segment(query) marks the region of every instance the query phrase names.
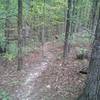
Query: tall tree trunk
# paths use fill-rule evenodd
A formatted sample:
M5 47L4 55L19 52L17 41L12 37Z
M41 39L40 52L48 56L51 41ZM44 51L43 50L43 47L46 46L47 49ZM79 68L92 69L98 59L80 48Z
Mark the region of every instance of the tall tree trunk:
M91 21L92 21L91 23L92 27L91 25L91 29L94 33L95 29L96 23L96 14L98 3L99 0L93 0L92 3L93 1L92 6L92 8L91 15L92 13L91 17Z
M22 0L18 0L18 66L17 70L21 70L22 64L22 47L21 49L22 45L21 33L22 31Z
M67 15L66 26L65 35L64 48L64 54L63 52L64 61L66 59L68 51L68 39L70 26L70 18L69 20L70 16L70 12L71 4L71 0L68 0L68 6Z
M10 27L9 22L9 11L10 1L8 0L6 0L6 8L5 6L6 13L5 26L5 31L6 43L6 47L8 47L9 41L9 36L10 30L9 32L10 28L9 25Z
M71 15L70 16L72 20L71 23L70 27L70 31L72 34L75 30L74 31L75 27L75 23L74 20L76 20L72 18L75 18L75 11L76 7L75 9L76 5L76 0L72 0L71 7Z
M80 100L100 100L100 8L99 10L99 17L95 33L94 47L93 48L90 62L88 72L88 77L86 83L86 87L84 89L83 94L77 99Z
M45 42L45 2L47 1L43 0L44 5L43 8L43 23L42 36L42 56L44 56L44 46L43 46Z

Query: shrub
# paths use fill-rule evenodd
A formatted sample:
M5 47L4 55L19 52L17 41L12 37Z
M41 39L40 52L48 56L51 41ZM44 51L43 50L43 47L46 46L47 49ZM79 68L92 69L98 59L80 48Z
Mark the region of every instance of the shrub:
M15 42L11 42L8 47L8 49L5 55L3 56L9 60L12 60L16 58L18 51L18 50L17 46Z
M86 56L87 50L88 49L82 48L76 48L78 49L76 53L76 58L79 59L84 60L82 59L86 58L87 54Z

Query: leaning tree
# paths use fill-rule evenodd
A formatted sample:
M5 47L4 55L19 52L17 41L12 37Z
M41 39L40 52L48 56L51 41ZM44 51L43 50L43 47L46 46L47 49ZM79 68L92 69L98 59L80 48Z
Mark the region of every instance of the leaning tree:
M83 94L77 99L80 100L100 100L100 7L99 9L99 15L96 28L95 34L95 38L93 46L92 55L91 53L91 58L88 71L88 75L85 88L84 87Z

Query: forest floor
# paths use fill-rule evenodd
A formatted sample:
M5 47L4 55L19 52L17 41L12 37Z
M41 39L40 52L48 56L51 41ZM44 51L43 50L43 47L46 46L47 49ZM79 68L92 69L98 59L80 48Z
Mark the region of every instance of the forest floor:
M81 93L86 79L86 75L82 74L79 73L79 72L84 66L88 66L88 62L90 62L86 59L82 60L78 60L77 61L75 52L74 47L72 47L68 55L68 57L66 60L66 64L65 64L62 66L63 59L62 61L63 46L58 46L57 43L46 42L44 45L40 50L36 52L32 52L23 58L23 66L22 70L17 72L16 69L17 66L16 63L9 62L8 66L5 67L1 66L0 67L0 89L2 89L8 92L12 99L10 100L75 100L80 93ZM43 58L41 53L40 53L41 49L45 49L44 50L44 56Z

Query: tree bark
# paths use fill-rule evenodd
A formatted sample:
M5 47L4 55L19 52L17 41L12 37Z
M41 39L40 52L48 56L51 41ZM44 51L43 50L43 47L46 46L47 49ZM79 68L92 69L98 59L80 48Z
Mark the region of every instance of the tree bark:
M70 12L71 4L71 0L68 0L68 6L67 15L66 26L65 35L64 48L64 54L63 52L64 61L66 59L68 51L68 39L70 26Z
M76 7L75 9L76 5L76 0L72 0L71 7L71 16L69 17L74 18L75 18L75 17L76 12L75 14L76 10L75 12ZM72 19L70 27L70 31L71 33L75 32L75 24L74 20L76 19Z
M83 94L76 100L100 100L100 8L99 11L99 16L97 25L95 33L95 37L94 44L91 56L91 58L88 71L88 77L86 83L86 85L84 89Z
M7 49L9 42L9 36L10 30L9 32L10 27L8 26L10 26L9 21L9 11L10 1L8 0L4 1L6 2L6 8L5 6L6 13L5 26L5 33L6 41L6 45L5 45Z
M18 0L18 66L17 70L21 70L22 66L22 47L21 49L22 45L21 33L22 31L22 0Z
M43 46L45 42L45 2L47 1L43 0L44 5L43 8L43 26L41 40L42 38L42 56L44 56L44 46Z
M91 13L92 11L91 15L92 13L91 18L92 21L91 22L91 29L94 33L95 29L96 23L96 14L98 3L99 0L93 0L92 3L93 1L92 6L92 8Z

